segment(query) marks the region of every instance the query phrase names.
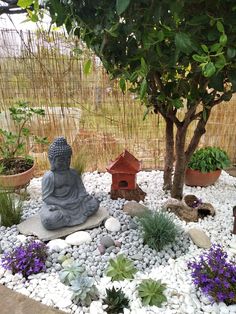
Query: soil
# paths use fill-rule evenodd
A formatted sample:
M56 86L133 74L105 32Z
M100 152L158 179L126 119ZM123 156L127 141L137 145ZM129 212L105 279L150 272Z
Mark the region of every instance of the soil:
M0 160L0 167L4 166L3 167L3 171L1 171L1 175L12 175L24 172L30 169L33 165L33 160L21 158L12 158L10 159L4 159Z

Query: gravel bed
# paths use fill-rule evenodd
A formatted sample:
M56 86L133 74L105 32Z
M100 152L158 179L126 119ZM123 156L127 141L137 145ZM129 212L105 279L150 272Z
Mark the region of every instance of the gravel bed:
M111 183L111 176L107 173L84 173L83 180L87 191L101 201L101 205L107 208L110 215L119 220L121 227L119 232L109 232L103 225L88 231L93 239L90 243L77 246L71 246L59 251L54 250L50 253L46 263L47 268L46 272L32 275L26 280L19 274L14 275L0 267L0 283L43 303L60 309L66 312L75 314L82 313L106 313L101 300L105 295L105 288L113 287L121 287L130 300L130 310L125 310L125 314L132 313L136 314L147 313L189 314L208 313L236 313L236 306L227 306L223 303L217 304L211 304L205 296L198 291L192 283L189 270L187 270L186 263L191 259L199 255L203 250L193 244L186 232L193 227L201 228L210 238L212 243L220 243L228 253L230 257L236 260L236 252L230 248L231 244L236 238L231 232L233 225L232 208L236 203L236 179L224 172L216 184L206 188L199 188L184 187L184 194L194 194L205 202L209 202L215 207L216 213L215 217L207 217L196 223L187 223L178 219L174 214L169 213L182 231L174 243L165 247L161 252L157 252L144 245L140 229L135 218L129 216L122 211L125 199L111 200L109 194ZM87 272L95 278L100 294L100 300L92 302L89 308L75 305L71 300L71 290L59 281L58 272L62 269L61 262L65 256L86 266ZM140 172L137 177L138 184L147 194L143 204L153 211L161 209L170 196L162 190L163 172L159 171L151 171L149 172ZM135 289L142 278L160 279L167 284L166 294L168 301L161 309L154 306L143 307ZM113 282L103 274L107 267L109 258L115 258L118 253L123 253L132 260L138 271L133 281ZM31 198L24 202L23 220L37 213L41 205L41 177L32 180L28 190ZM0 230L0 245L2 250L8 250L21 243L23 238L19 233L16 227L6 228L2 226ZM108 235L121 243L121 247L113 247L101 255L98 249L101 237Z

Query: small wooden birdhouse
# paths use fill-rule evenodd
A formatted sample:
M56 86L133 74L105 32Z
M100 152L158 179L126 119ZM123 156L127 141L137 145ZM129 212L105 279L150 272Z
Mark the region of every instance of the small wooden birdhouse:
M136 189L137 185L136 184L136 175L141 169L141 162L139 161L131 154L126 150L124 152L117 157L115 161L112 161L108 167L107 166L107 171L112 174L112 185L111 190L132 190Z

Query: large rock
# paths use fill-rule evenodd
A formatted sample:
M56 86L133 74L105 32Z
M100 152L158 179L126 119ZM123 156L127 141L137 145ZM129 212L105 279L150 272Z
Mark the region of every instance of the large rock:
M108 231L113 232L118 232L120 230L121 226L121 225L118 219L114 218L115 217L111 217L107 219L104 225L105 225L105 227Z
M49 241L47 245L48 248L50 252L53 251L60 251L70 246L66 243L66 241L62 239L55 239L50 241Z
M67 236L65 240L67 244L72 245L80 245L84 243L88 243L92 241L91 235L87 232L83 231L79 231L77 232L76 232Z
M202 248L209 249L211 245L211 242L209 238L206 234L202 229L193 228L189 230L188 233L190 236L190 237L194 243L195 244L199 247Z
M109 215L107 209L103 207L100 207L98 211L93 215L89 217L85 223L71 227L66 227L55 230L47 230L42 226L41 221L39 215L36 215L24 221L17 226L18 229L20 233L27 235L32 235L37 237L41 240L43 241L47 241L67 236L68 235L77 231L82 230L91 229L100 225Z
M123 207L123 211L133 217L137 216L141 216L147 212L148 210L149 209L145 206L134 201L128 201Z

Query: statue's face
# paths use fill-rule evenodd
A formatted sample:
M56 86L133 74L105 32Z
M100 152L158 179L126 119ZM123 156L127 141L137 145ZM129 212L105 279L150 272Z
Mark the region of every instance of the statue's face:
M53 167L53 171L54 170L60 171L67 170L70 168L70 164L71 158L70 156L56 156L56 158L55 156L51 162Z

